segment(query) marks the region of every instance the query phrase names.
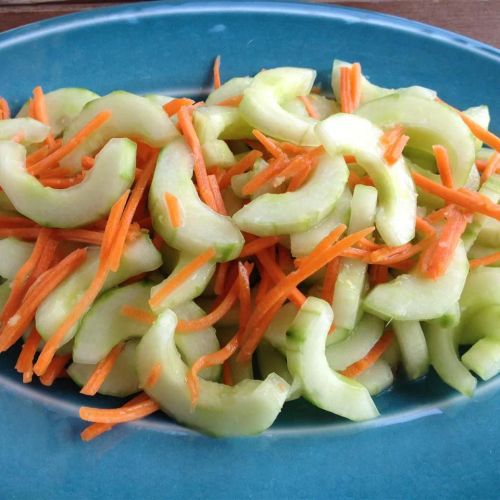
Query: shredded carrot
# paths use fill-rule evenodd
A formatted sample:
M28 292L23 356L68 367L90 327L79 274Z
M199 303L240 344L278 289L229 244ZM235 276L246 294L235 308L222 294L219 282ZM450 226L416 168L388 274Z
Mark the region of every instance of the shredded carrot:
M156 307L171 293L189 278L194 273L204 265L214 258L216 254L214 250L211 248L199 255L166 282L165 285L152 296L149 302L152 307Z
M360 104L361 100L362 86L362 82L361 65L358 63L353 63L350 68L349 82L350 86L350 100L352 107L351 113L357 110Z
M217 103L218 106L234 107L238 107L242 101L243 97L242 95L235 95Z
M348 183L350 188L354 189L355 186L359 184L371 186L374 186L373 180L367 175L360 177L357 173L352 170L349 173Z
M345 66L340 68L340 101L341 111L344 113L351 113L353 109L352 97L350 77L350 68Z
M290 250L281 244L277 246L277 262L282 271L286 274L294 270L294 261L291 254Z
M213 79L214 89L217 89L221 87L220 67L221 59L220 55L218 55L215 59L213 67Z
M416 221L416 230L422 233L426 236L434 236L436 232L435 228L425 219L417 216Z
M488 160L476 160L475 163L477 168L479 172L484 172L484 171L488 165L488 163L489 159L491 159L491 155L490 157ZM492 173L495 173L500 174L500 165L498 165Z
M45 145L31 153L26 157L26 165L29 167L34 164L46 157L51 153L58 149L62 144L62 139L55 139L53 146Z
M215 202L216 207L216 211L222 215L228 215L221 192L217 179L216 175L208 175L208 179L213 195Z
M490 176L494 173L500 168L500 152L494 152L490 157L487 162L486 166L482 173L480 179L482 185L490 178Z
M234 380L231 365L228 359L222 364L222 381L224 385L233 386L234 384Z
M279 175L284 180L291 178L299 174L304 170L307 170L311 166L317 162L319 156L321 156L325 151L321 145L320 147L310 149L306 152L298 155L293 158L287 166Z
M152 368L146 380L144 387L149 389L155 386L159 379L161 375L162 371L162 367L160 363L156 363Z
M46 187L49 187L57 189L66 189L81 183L84 178L84 175L78 175L71 178L40 178L40 182Z
M106 357L101 360L96 366L90 377L80 391L81 394L93 396L97 393L115 365L118 358L122 352L125 344L123 343L119 343L113 347Z
M88 170L92 169L95 163L95 158L94 158L90 156L82 156L81 161L81 166L83 170Z
M82 229L59 229L54 231L54 238L67 241L71 241L94 245L98 246L102 244L104 232Z
M214 291L215 295L219 296L225 291L226 283L226 279L229 268L231 264L228 262L218 263L215 274L214 281Z
M383 245L379 244L365 238L358 242L357 246L362 249L367 250L374 251L372 250L377 250L383 247Z
M384 333L381 337L368 353L366 356L349 366L340 373L343 375L352 378L360 375L374 364L389 347L392 343L394 334L390 331Z
M454 188L452 174L449 157L447 149L441 145L435 145L432 147L436 161L436 163L441 180L442 184L447 187L452 189Z
M354 155L344 155L344 161L348 164L358 163Z
M321 294L321 298L331 304L333 303L334 293L336 283L340 270L340 259L335 257L326 267L326 271L323 283Z
M271 156L277 159L284 158L282 157L286 156L282 149L273 141L264 135L263 133L256 129L251 132L259 142Z
M388 165L393 165L401 157L403 150L409 140L409 136L403 134L403 130L401 126L398 125L383 134L380 140L381 144L385 147L384 152L384 159Z
M241 334L244 332L251 314L251 294L249 278L249 273L247 269L243 263L238 262L238 297L240 306L239 317L239 331Z
M130 193L130 190L126 190L114 204L110 211L105 227L105 232L102 238L100 258L101 262L107 261L111 247L116 238L116 234L119 228L120 221Z
M216 205L212 190L209 182L204 159L200 142L196 134L192 121L193 106L184 106L179 110L178 115L179 125L183 134L191 149L194 157L194 170L196 182L199 190L201 199L209 206L216 211Z
M0 97L0 120L2 120L9 119L11 115L10 110L10 108L7 101L2 97Z
M13 216L7 215L0 215L0 226L2 229L9 228L13 228L32 227L37 225L31 220L21 216L11 215Z
M188 98L176 98L167 103L163 105L163 108L169 117L176 115L180 109L180 108L194 104L194 101Z
M180 204L177 197L168 192L164 193L164 199L167 206L169 216L172 227L176 229L183 226L183 219Z
M273 246L279 242L279 238L275 236L271 236L267 237L263 237L257 238L249 242L244 245L240 254L238 258L245 258L258 253L260 251Z
M297 190L305 184L309 178L312 170L313 170L313 166L309 163L303 170L293 177L291 181L288 186L287 191L292 192Z
M32 327L31 331L23 345L21 352L16 363L15 368L18 372L23 374L23 383L29 383L32 381L33 371L33 363L36 352L41 340L41 337L35 327Z
M33 91L33 97L34 108L36 119L46 125L49 125L49 121L48 116L46 105L45 96L41 87L37 86ZM54 142L54 136L50 132L46 140L47 145L53 146Z
M367 260L371 264L385 265L393 267L398 263L406 261L429 247L432 242L432 236L425 238L415 244L411 244L409 243L404 245L393 247L383 247L372 252Z
M152 324L156 321L156 316L150 312L128 305L124 305L119 313L131 319L147 324Z
M305 108L306 111L311 118L318 120L320 119L320 117L318 113L314 107L311 101L308 96L299 96L299 98L303 104Z
M301 146L287 142L282 142L272 141L286 154L293 155L297 155L307 153L311 148L312 147L306 146Z
M369 281L372 288L380 284L388 282L390 277L389 275L388 266L380 265L371 265L369 269Z
M81 407L79 413L82 420L98 423L109 424L114 424L128 422L140 419L149 415L155 412L159 409L159 405L148 397L136 402L135 404L114 409L102 409L87 407Z
M273 178L280 174L287 165L287 158L283 156L278 159L274 159L269 162L268 167L258 173L249 180L242 188L242 193L246 196L253 194L265 184Z
M471 269L482 266L485 266L490 265L499 261L500 261L500 252L496 252L489 255L479 258L470 260L469 263Z
M31 165L28 169L32 175L38 175L47 170L56 166L59 161L70 153L107 121L111 118L111 111L102 111L91 120L78 132L70 139L58 149L57 149L38 162Z
M72 354L70 353L68 354L59 356L55 356L52 360L44 374L40 378L40 382L45 386L51 386L57 378L59 378L63 374L66 364L71 360Z

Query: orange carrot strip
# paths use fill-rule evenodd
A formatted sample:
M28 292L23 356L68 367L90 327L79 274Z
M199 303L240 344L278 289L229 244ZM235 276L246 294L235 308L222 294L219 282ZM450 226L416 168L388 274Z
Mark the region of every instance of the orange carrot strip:
M62 139L55 139L53 146L45 145L26 156L26 165L29 167L34 164L46 157L51 153L57 149L62 145Z
M352 97L350 77L350 67L340 67L340 101L341 111L344 113L351 113L353 109Z
M82 175L78 175L71 178L40 178L40 182L46 187L49 187L57 189L66 189L75 185L81 183L84 177Z
M357 377L373 365L388 348L392 343L394 334L390 331L384 333L382 336L372 348L365 357L347 367L347 368L340 373L349 378Z
M102 244L103 238L103 232L83 229L70 229L66 230L62 229L54 230L54 238L67 241L71 241L89 244L98 246Z
M217 103L218 106L234 107L238 107L244 97L241 95L236 95L228 98L224 100Z
M264 135L263 133L256 129L251 132L259 142L265 148L267 152L271 154L274 158L279 159L285 156L285 154L278 144L273 141Z
M398 138L404 133L404 129L401 125L397 125L389 129L384 132L380 139L380 145L387 147L395 143Z
M371 265L369 269L369 278L370 286L373 287L377 286L377 285L385 283L389 281L390 275L389 277L388 267L383 265Z
M10 110L10 108L7 101L2 97L0 97L0 119L9 119L11 115Z
M219 183L221 191L225 189L230 185L232 177L239 174L243 173L249 170L253 166L255 162L258 158L262 157L262 152L256 150L252 150L236 163L224 172L222 177Z
M105 227L105 232L102 238L100 260L102 262L107 260L113 243L116 239L117 233L122 215L129 197L130 190L126 190L114 204L110 211Z
M223 293L225 289L226 279L230 264L229 262L218 263L215 274L214 281L214 291L215 295L219 296Z
M155 386L159 379L161 375L162 371L162 367L160 363L156 363L152 368L146 380L144 387L147 388L151 388Z
M299 98L302 102L309 116L310 117L319 121L320 117L318 113L314 107L311 101L308 97L309 96L299 96Z
M177 198L170 193L166 192L164 195L164 199L166 204L171 224L173 228L177 228L182 227L183 223L183 219L179 202Z
M380 142L385 149L384 154L384 160L390 165L394 164L401 156L404 148L410 137L403 135L403 130L402 126L398 125L384 133L380 139Z
M81 394L92 396L96 394L114 367L118 358L122 352L125 344L120 342L119 344L115 345L105 358L100 361L85 384L80 391Z
M240 307L239 316L239 332L244 332L251 314L251 294L249 278L249 273L246 267L240 262L238 262L238 295Z
M220 67L221 59L220 55L218 55L215 59L214 61L213 70L214 89L217 89L221 87Z
M149 415L155 412L159 409L159 405L148 397L132 405L114 409L102 409L87 407L81 407L79 413L81 419L92 422L108 424L114 424L128 422L140 419Z
M484 172L485 169L488 165L488 160L476 160L475 163L477 168L479 172ZM499 174L500 172L500 165L498 165L493 172ZM491 155L490 158L491 160Z
M188 98L177 98L163 105L163 108L169 117L176 115L180 109L180 108L194 104L194 101Z
M287 165L287 160L285 156L280 157L282 158L271 160L269 163L268 167L258 173L253 177L244 185L242 189L242 193L247 196L254 193L266 183L274 177L280 174Z
M416 221L416 230L422 233L426 236L434 236L436 232L435 228L425 219L417 216Z
M361 90L362 80L361 67L360 63L353 63L350 68L350 76L349 74L350 82L350 97L352 108L351 113L357 110L360 104L361 100Z
M37 175L56 165L63 158L79 146L87 137L93 133L107 121L111 118L111 111L102 111L91 120L76 134L58 149L54 151L38 162L30 166L28 170L33 175Z
M240 254L238 258L245 258L255 254L265 249L273 246L279 242L279 238L275 236L271 236L267 237L263 237L257 238L249 242L244 245Z
M357 173L352 170L349 173L348 183L350 188L353 189L356 185L361 184L370 186L374 186L373 180L367 175L360 177Z
M208 175L208 180L212 191L216 206L216 211L223 215L228 215L222 196L220 188L217 179L216 175Z
M49 125L49 123L46 105L45 96L41 87L37 86L33 91L34 100L33 98L36 119L46 125ZM47 145L53 146L54 142L54 136L50 132L46 140Z
M379 244L365 238L365 239L360 240L357 245L359 247L362 249L371 251L376 250L383 248L383 245Z
M310 176L311 172L313 169L312 164L309 164L296 175L292 179L288 186L287 191L292 192L298 190L302 185L306 183Z
M83 170L89 170L94 167L95 162L95 158L94 158L90 156L82 156L81 161L81 166Z
M30 227L37 226L37 224L31 220L21 216L0 215L0 226L2 229L9 228L15 228Z
M497 262L500 260L500 252L496 252L489 255L479 258L473 259L469 261L470 268L474 268L482 266L486 266Z
M500 153L494 152L490 157L487 162L486 166L482 173L480 179L482 185L489 179L489 177L499 169L500 169Z
M159 290L152 296L149 302L152 307L159 305L163 300L195 272L205 264L214 258L216 254L214 250L211 248L199 255L177 273Z
M222 381L224 385L233 386L234 384L234 380L231 365L228 359L222 364Z
M44 374L40 378L40 382L45 386L51 386L57 378L61 376L67 363L71 360L72 354L71 353L59 356L55 356L52 360Z
M147 311L128 305L124 305L119 313L137 321L147 324L153 324L156 319L155 315Z
M21 352L16 363L15 368L18 372L23 374L23 383L29 383L32 381L33 371L33 363L36 352L41 340L41 337L34 326L23 345Z
M453 181L451 169L448 152L444 146L440 145L435 145L432 147L434 154L438 170L441 180L442 184L447 187L453 189Z
M340 259L335 257L326 267L326 271L322 287L321 298L331 304L333 301L335 287L336 283L340 270Z

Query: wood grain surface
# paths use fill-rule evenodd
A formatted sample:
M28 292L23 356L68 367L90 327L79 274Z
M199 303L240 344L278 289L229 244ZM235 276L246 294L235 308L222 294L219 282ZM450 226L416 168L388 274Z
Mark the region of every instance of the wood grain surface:
M485 42L496 47L500 47L500 0L365 0L337 1L333 0L322 2L371 10L413 19L460 33ZM82 2L69 0L65 1L0 0L0 32L25 24L56 16L99 7L124 3L119 1L90 1Z

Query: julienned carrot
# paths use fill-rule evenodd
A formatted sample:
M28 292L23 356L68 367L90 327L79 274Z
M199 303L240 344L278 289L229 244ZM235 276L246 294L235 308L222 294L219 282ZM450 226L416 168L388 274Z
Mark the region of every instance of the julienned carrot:
M468 192L464 190L454 190L441 185L416 172L412 172L412 176L417 186L430 193L434 194L451 203L454 203L470 211L481 213L490 217L500 220L500 207L484 196L479 193Z
M120 343L115 346L112 349L105 358L100 361L85 384L80 391L81 394L93 396L97 393L107 377L112 370L118 358L122 352L124 347L124 343Z
M149 302L152 307L159 305L163 300L186 280L195 272L204 265L215 257L215 251L211 248L199 255L172 277L165 285L152 296Z
M403 129L399 124L383 134L380 140L380 142L384 148L384 159L389 165L393 165L401 156L404 148L409 139L409 136L403 134Z
M386 331L372 348L365 357L349 366L340 373L343 375L352 378L360 375L374 364L387 349L392 344L394 334L390 331Z
M132 319L146 324L152 324L156 321L156 316L150 312L145 310L134 307L129 305L124 305L119 313Z
M256 129L251 132L254 136L265 149L272 156L277 159L279 159L286 156L282 149L279 146L279 145L264 135L263 133Z
M114 409L102 409L87 407L81 407L79 413L81 419L91 422L109 424L114 424L128 422L140 419L153 413L159 409L159 405L148 397L133 404Z
M178 200L175 196L168 192L164 194L165 203L166 203L171 225L173 228L177 228L182 227L183 223L183 219L180 205Z
M91 120L78 132L70 139L58 149L54 151L38 162L32 165L28 169L32 175L38 175L47 170L57 165L60 160L71 152L107 121L111 118L112 112L107 110L101 112Z
M278 176L283 170L287 165L287 158L284 156L278 159L274 159L269 162L268 167L258 173L254 176L242 187L242 192L246 197L254 193L263 186L274 177Z
M176 115L180 109L180 108L194 104L194 101L188 98L176 98L163 105L163 108L169 117Z
M222 364L222 383L225 385L229 386L233 386L234 384L234 379L231 364L229 359Z
M488 165L488 160L477 160L476 159L475 164L479 172L484 172L484 171ZM497 165L495 169L492 173L495 173L500 174L500 165Z
M499 261L500 261L500 252L496 252L489 255L479 258L473 259L469 261L470 268L475 268L477 267L490 265Z
M41 377L40 375L40 382L45 386L51 386L57 378L61 376L63 372L65 367L71 359L72 355L71 353L67 353L69 354L59 356L55 356L50 363L47 369Z
M422 233L426 236L431 236L435 235L436 231L434 227L425 219L420 217L416 217L416 230Z
M288 186L287 189L288 192L292 192L298 190L302 185L306 183L310 176L313 167L310 162L306 167L293 177Z
M95 158L94 158L90 156L82 156L81 161L81 166L83 170L90 170L95 164Z
M352 97L350 79L350 68L345 66L340 68L340 101L341 111L344 113L351 113L353 109Z
M214 89L217 89L221 87L220 67L221 59L220 55L219 55L215 58L213 68L213 79Z
M11 115L10 112L10 108L7 101L2 97L0 97L0 120L7 119L9 119Z
M357 244L357 248L358 247L362 249L372 251L377 250L381 248L385 245L378 244L372 241L365 238L365 239L360 240Z
M151 388L155 386L159 379L161 375L162 371L162 367L161 363L156 363L152 368L146 380L144 387L147 388Z
M367 260L367 262L371 264L386 265L393 268L395 264L406 261L410 258L427 249L434 239L430 236L423 239L415 244L407 244L396 247L384 247L378 250L373 251Z
M251 314L251 294L249 278L249 272L243 263L238 262L238 296L240 308L239 315L239 332L242 333L245 329Z
M118 230L121 218L131 191L127 189L114 204L110 211L105 227L105 232L102 238L100 258L101 262L107 261L113 243L116 239L116 234Z
M257 292L255 298L255 305L259 304L267 293L272 285L272 281L268 274L261 264L257 261L257 266L259 271L260 281L258 285Z
M324 148L321 146L316 148L312 148L307 151L296 156L290 162L280 173L280 178L286 180L295 176L312 165L312 164L316 162L319 156L321 156L324 152Z
M35 112L37 120L45 124L45 125L49 125L49 121L46 107L45 96L41 87L42 86L37 86L33 91L33 99ZM51 132L47 136L46 142L48 146L53 146L54 142L54 138Z
M326 271L323 283L321 294L321 298L331 304L333 301L335 287L336 283L340 270L340 258L334 258L326 267Z
M361 66L358 62L351 64L349 79L350 77L350 82L351 104L352 108L351 112L357 111L361 101L362 85L362 81Z
M216 211L222 215L228 215L217 179L216 175L208 175L208 178L215 202L216 207Z
M62 145L62 139L56 139L52 146L46 145L43 146L26 156L26 165L29 167L34 164L46 157Z
M56 189L66 189L81 183L84 178L84 175L79 175L69 178L40 178L40 182L46 187L50 187Z
M7 228L14 228L33 227L37 227L37 224L27 218L21 216L9 215L0 215L0 226L2 229Z
M306 111L311 118L318 120L320 119L320 117L318 113L314 107L311 101L308 97L309 96L299 96L299 98L302 102L304 106Z
M228 262L218 263L214 278L214 291L215 295L220 296L224 292L226 284L226 279L229 268L231 264Z
M238 107L244 97L241 95L236 95L228 98L224 100L217 103L218 106L234 107Z
M102 244L103 238L103 232L84 229L59 229L54 231L54 238L61 240L79 242L98 246Z
M265 249L273 246L279 242L279 238L275 236L270 236L264 237L257 238L249 242L244 245L240 254L238 258L245 258L255 254Z
M377 286L377 285L385 283L389 281L390 277L388 269L388 266L382 265L371 265L369 269L369 278L370 286L373 287Z
M198 138L192 122L192 118L193 106L184 106L179 110L177 114L181 130L192 151L194 159L194 172L196 181L200 194L201 199L214 210L216 209L215 200L209 182L204 159L200 142Z
M23 383L29 383L32 381L33 371L33 363L36 352L41 340L41 337L35 327L33 327L24 343L20 354L16 363L15 368L18 372L23 374Z
M482 173L480 179L482 185L490 178L490 176L494 173L500 168L500 153L495 151L490 157L487 162L485 168Z
M447 187L452 189L454 188L452 175L449 157L447 149L441 145L435 145L432 147L436 161L436 163L441 180L442 184Z
M372 179L367 175L366 175L362 177L352 170L349 173L348 183L350 188L353 189L356 185L361 184L370 186L374 186L374 183Z
M262 157L262 152L256 150L252 150L247 154L240 160L235 164L225 171L219 183L220 189L223 190L227 188L230 184L233 176L243 173L249 170L253 166L255 162L258 158Z

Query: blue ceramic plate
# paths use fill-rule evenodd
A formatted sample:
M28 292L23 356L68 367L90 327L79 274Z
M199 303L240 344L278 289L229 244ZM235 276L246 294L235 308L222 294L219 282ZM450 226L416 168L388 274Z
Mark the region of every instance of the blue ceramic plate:
M402 382L375 400L383 416L367 424L353 424L301 402L288 403L277 423L263 437L215 440L182 428L160 416L135 424L123 426L87 445L79 440L82 423L77 416L78 408L85 400L67 380L47 389L35 384L23 386L13 368L16 352L0 359L0 497L24 499L109 498L293 498L492 498L499 495L500 379L480 386L472 401L455 394L433 376L414 384ZM500 51L449 32L397 18L344 8L295 4L206 2L195 4L150 3L88 12L28 26L0 35L0 94L19 107L37 82L47 90L65 86L84 86L103 94L117 88L138 92L166 91L176 95L200 95L208 90L213 56L222 54L222 78L255 73L261 68L282 65L317 67L321 81L327 86L332 58L361 61L366 74L381 85L397 87L418 84L437 89L443 99L461 108L485 102L493 113L493 130L500 126ZM101 400L92 402L116 406L117 401Z

